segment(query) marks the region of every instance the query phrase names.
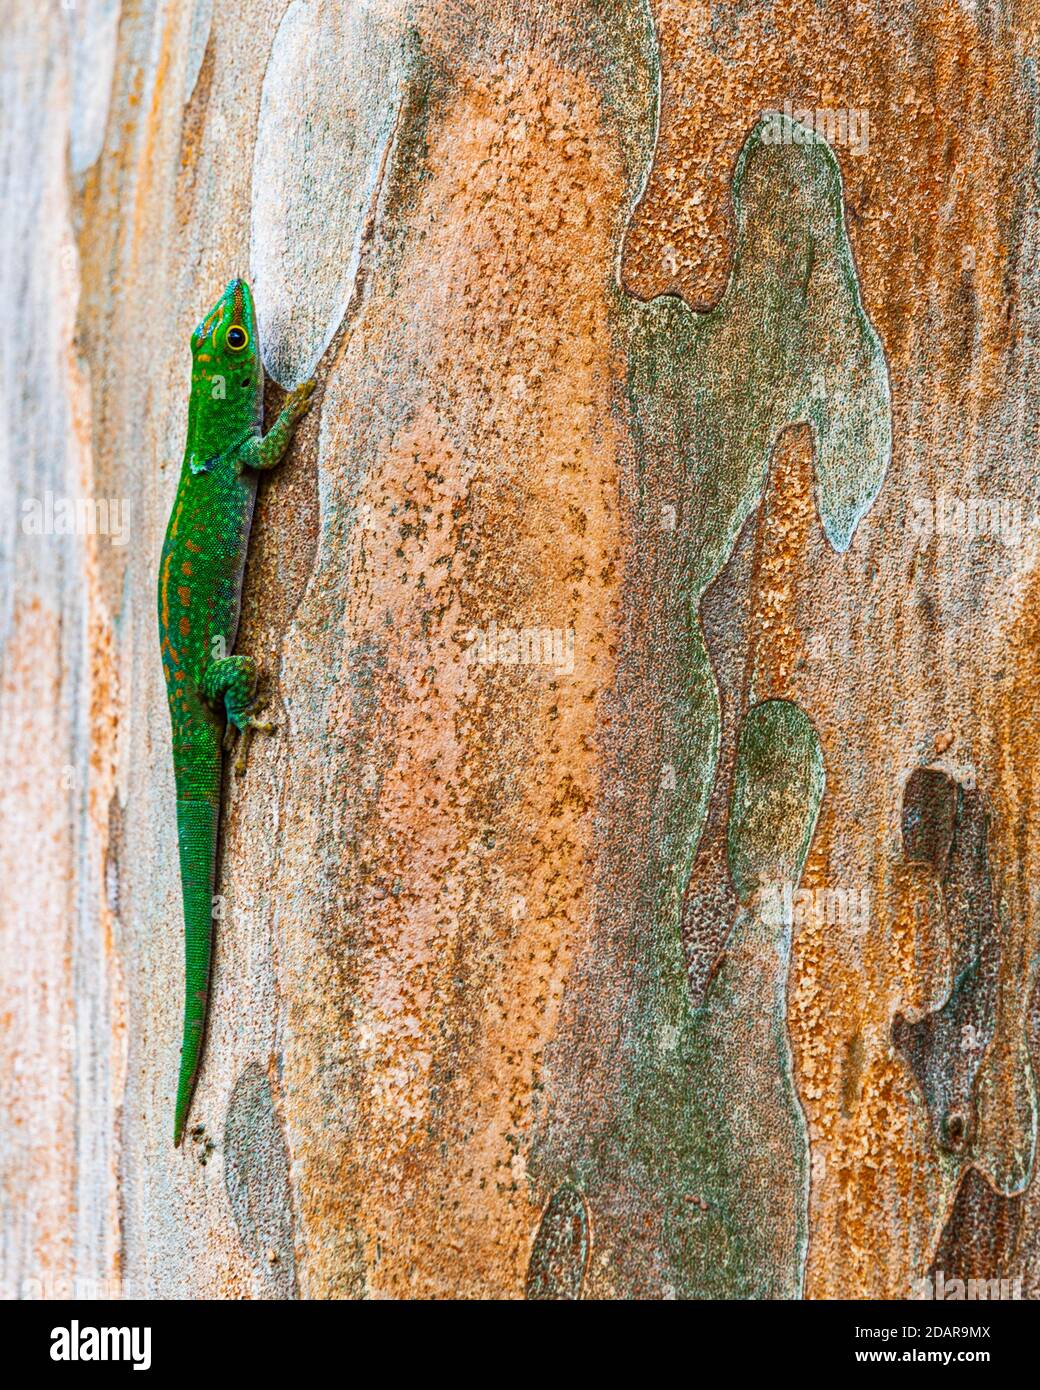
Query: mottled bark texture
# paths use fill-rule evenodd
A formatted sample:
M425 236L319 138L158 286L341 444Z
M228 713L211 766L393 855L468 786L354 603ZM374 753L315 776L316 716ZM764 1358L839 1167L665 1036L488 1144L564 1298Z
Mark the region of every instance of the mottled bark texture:
M1035 1167L1040 739L1037 399L1040 7L1019 3L606 0L78 0L66 5L15 0L3 9L0 78L0 519L0 1249L4 1292L282 1297L902 1297L930 1277L1020 1280L1023 1297L1040 1293L1040 1208ZM189 1144L169 1144L180 1032L182 946L168 721L155 633L155 572L186 424L190 330L233 274L254 283L273 413L286 390L315 373L321 388L287 461L260 487L240 645L258 659L281 729L226 786L211 1021ZM67 499L90 499L70 535L58 518Z

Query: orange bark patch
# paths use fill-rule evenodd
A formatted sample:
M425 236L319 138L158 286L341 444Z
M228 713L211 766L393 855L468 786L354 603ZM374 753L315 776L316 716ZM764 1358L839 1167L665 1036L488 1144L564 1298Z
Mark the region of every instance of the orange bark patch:
M385 1295L521 1294L530 1237L539 1219L525 1176L543 1048L551 1037L574 943L588 909L597 780L596 725L599 695L612 681L610 635L619 549L611 395L622 368L614 359L609 320L612 224L623 189L598 130L596 98L574 75L534 57L508 74L465 78L444 124L431 132L421 255L406 267L407 302L389 301L390 332L406 331L426 374L413 390L421 405L381 451L361 499L366 522L351 581L355 628L386 648L381 690L392 750L369 831L356 853L366 866L357 1030L367 1084L356 1100L361 1217L371 1289ZM461 1275L451 1252L467 1252ZM334 719L350 724L345 703Z
M811 477L812 446L808 428L785 431L774 450L767 489L761 505L749 632L749 663L752 703L775 698L797 699L791 679L805 642L795 604L795 581L816 518Z
M845 181L848 217L865 303L890 357L909 366L908 353L935 352L952 391L973 361L991 389L1002 350L1017 329L1007 287L1010 224L1023 191L1020 174L1031 162L1032 130L1022 66L1031 37L1028 26L986 34L972 10L951 0L929 0L879 24L870 10L786 0L726 14L682 0L655 0L654 9L662 50L663 109L654 169L626 245L625 282L642 297L674 288L699 308L715 303L725 283L732 248L731 175L736 156L747 133L766 110L812 110L814 128L827 132L829 113L866 113L866 138L861 114L831 138ZM928 301L937 317L928 345L915 335L915 305Z

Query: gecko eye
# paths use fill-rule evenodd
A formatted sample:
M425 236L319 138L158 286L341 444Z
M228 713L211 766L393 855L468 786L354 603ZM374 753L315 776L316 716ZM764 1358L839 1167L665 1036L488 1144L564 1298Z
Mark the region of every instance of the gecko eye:
M228 329L225 340L227 348L234 352L240 352L248 345L249 335L243 327L234 325Z

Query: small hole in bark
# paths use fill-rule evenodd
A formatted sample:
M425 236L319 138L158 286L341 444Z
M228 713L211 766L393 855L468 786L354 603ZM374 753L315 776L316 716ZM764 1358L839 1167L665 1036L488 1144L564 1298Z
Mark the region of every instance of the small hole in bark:
M942 1133L944 1145L949 1151L956 1152L962 1148L966 1139L968 1126L967 1118L961 1109L950 1109L943 1118Z

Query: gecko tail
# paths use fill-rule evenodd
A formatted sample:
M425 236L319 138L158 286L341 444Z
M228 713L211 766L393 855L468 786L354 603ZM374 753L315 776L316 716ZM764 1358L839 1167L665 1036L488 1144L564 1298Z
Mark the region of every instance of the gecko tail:
M204 1019L197 1021L188 1017L188 1003L186 999L186 1012L174 1122L174 1146L179 1147L182 1142L197 1080L202 1051Z
M212 949L213 915L213 894L215 881L218 810L216 799L203 798L197 800L179 799L177 809L184 914L185 980L183 1038L179 1070L174 1122L174 1146L181 1146L201 1064L206 1024Z

